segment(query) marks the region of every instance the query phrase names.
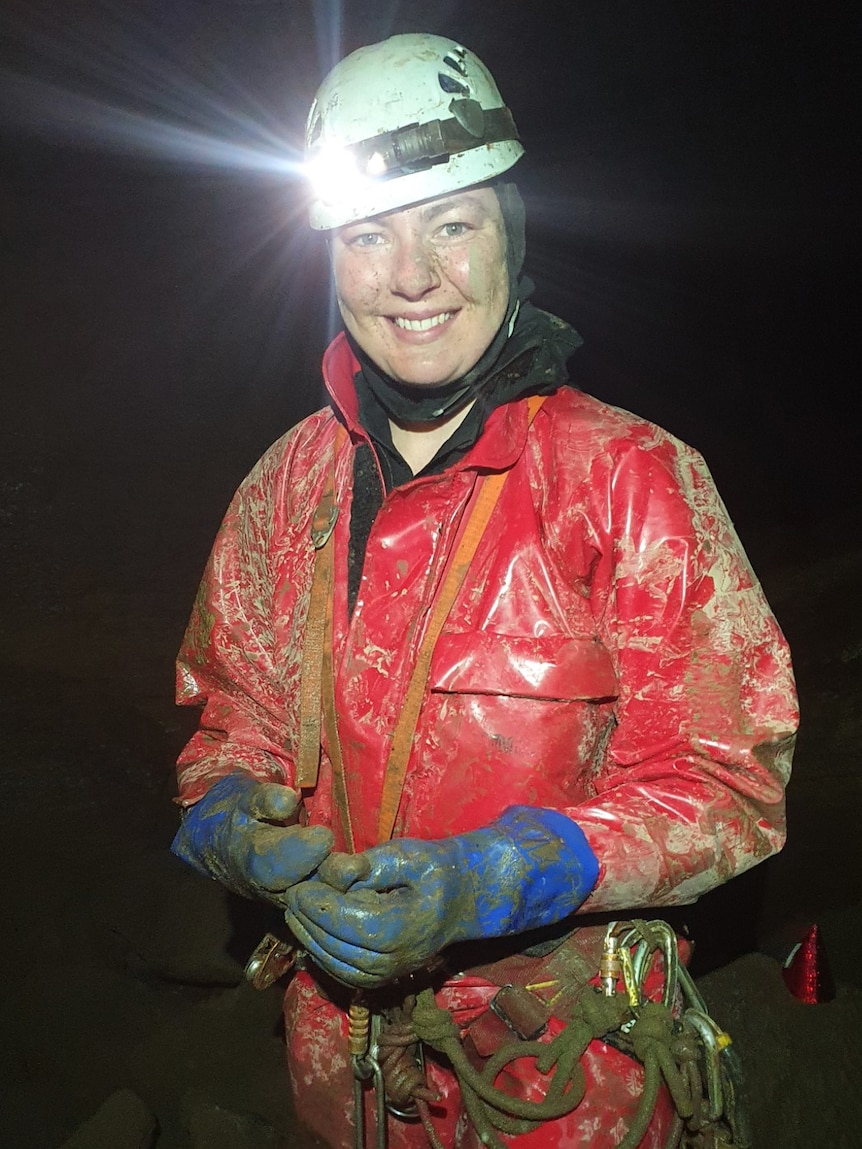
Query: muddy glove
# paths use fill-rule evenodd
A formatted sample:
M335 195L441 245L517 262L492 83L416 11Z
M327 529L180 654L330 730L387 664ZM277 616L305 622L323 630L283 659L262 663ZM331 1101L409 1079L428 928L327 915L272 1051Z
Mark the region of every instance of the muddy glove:
M332 832L323 826L302 827L297 824L298 793L289 787L273 783L261 783L245 773L237 772L218 781L199 802L184 812L181 826L172 845L172 851L203 874L214 877L235 892L248 897L257 897L281 905L287 888L309 876L330 852L333 841Z
M336 854L323 866L317 878L295 886L285 894L287 925L319 966L347 985L365 988L377 987L425 965L447 945L460 941L493 938L552 924L573 912L589 894L598 877L599 865L581 829L559 812L516 805L506 810L492 826L441 840L398 839L348 859Z

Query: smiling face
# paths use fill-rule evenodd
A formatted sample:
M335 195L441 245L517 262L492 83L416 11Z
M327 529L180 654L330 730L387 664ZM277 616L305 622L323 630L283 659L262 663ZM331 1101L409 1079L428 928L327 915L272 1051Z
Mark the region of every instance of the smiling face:
M490 188L475 188L342 227L334 231L331 247L337 297L346 328L370 359L384 372L403 384L434 386L459 379L474 366L493 339L506 314L509 295L505 227L496 194Z

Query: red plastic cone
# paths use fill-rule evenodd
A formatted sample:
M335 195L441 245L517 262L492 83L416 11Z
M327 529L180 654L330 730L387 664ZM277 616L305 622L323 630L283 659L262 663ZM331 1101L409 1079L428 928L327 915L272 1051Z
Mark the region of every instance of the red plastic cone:
M793 996L805 1004L818 1004L833 1000L835 996L835 988L818 925L814 925L809 928L801 942L792 950L785 962L782 971L785 982Z

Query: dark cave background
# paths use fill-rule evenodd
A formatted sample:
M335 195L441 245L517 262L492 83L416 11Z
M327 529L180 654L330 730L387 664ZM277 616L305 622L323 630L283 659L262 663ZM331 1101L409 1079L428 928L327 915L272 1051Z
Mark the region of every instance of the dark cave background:
M855 948L862 932L862 873L858 850L862 537L858 427L860 23L856 6L728 2L483 3L324 3L71 0L7 0L0 10L0 256L2 263L0 466L2 751L0 819L6 909L1 964L3 1143L28 1147L314 1145L292 1122L282 1077L277 991L256 995L241 983L241 965L270 920L188 872L167 853L175 825L172 764L196 717L173 708L173 658L212 538L235 486L268 444L322 401L318 362L331 328L325 250L304 226L296 185L282 174L194 161L191 131L231 143L299 146L307 107L319 79L337 55L400 30L449 34L473 48L494 72L528 149L517 176L528 207L528 268L539 304L573 322L586 342L571 364L578 387L662 424L704 454L794 651L804 714L784 852L691 910L698 974L746 1059L757 1146L858 1145L861 987ZM837 997L805 1008L786 992L779 963L811 923L821 926Z

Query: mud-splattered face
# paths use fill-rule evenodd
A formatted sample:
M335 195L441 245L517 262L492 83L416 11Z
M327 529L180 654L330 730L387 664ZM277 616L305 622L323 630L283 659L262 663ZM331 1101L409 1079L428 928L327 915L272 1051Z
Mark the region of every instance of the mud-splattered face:
M378 368L404 384L439 385L458 379L473 367L491 342L505 316L508 300L505 228L497 197L490 188L474 188L337 229L331 247L338 303L346 328Z

